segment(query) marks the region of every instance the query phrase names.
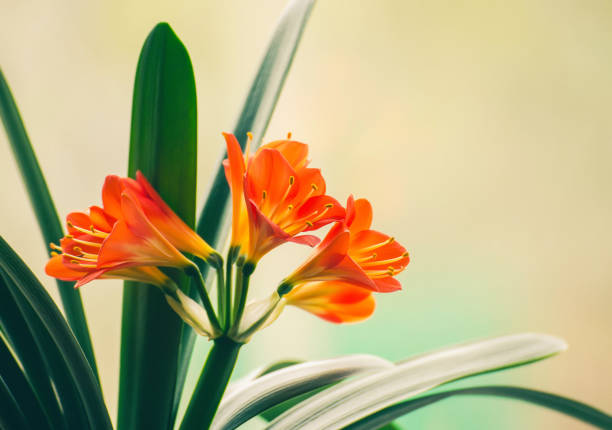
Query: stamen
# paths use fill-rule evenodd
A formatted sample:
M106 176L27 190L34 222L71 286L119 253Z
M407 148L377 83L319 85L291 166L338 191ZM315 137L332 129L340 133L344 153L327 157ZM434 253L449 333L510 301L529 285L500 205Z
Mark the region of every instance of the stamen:
M314 183L313 184L312 182L311 187L314 191L316 191L320 188Z
M294 184L295 180L295 177L294 176L290 176L289 181L290 186Z
M287 140L290 140L292 137L292 132L288 132L287 135Z
M62 248L58 245L54 243L50 243L49 246L51 249L62 252Z
M274 219L274 217L280 206L287 198L293 185L295 180L295 176L290 176L289 179L289 185L286 190L283 196L278 202L276 206L271 210L269 217L270 219Z
M62 254L59 253L54 251L53 251L49 254L54 257Z
M97 255L96 258L88 258L83 256L79 256L71 254L64 252L63 254L67 257L73 259L70 261L74 260L80 263L81 262L97 263Z
M80 255L82 255L82 248L78 247L79 246L75 246L74 245L73 250L76 252Z
M313 227L313 223L310 221L306 221L305 224L309 227Z
M262 199L265 201L267 197L267 192L265 189L262 193Z
M384 241L374 245L367 247L359 249L360 254L361 253L366 253L392 243L395 239L392 237Z
M92 225L90 230L79 227L69 222L67 224L68 228L72 228L78 231L95 237L102 238L102 239L106 238L109 234L95 229Z
M89 246L100 248L102 244L100 243L93 242L75 238L71 237L74 242Z
M369 266L386 265L394 263L398 261L400 261L407 257L407 253L405 253L400 256L393 258L385 260L375 261L363 264L364 267Z

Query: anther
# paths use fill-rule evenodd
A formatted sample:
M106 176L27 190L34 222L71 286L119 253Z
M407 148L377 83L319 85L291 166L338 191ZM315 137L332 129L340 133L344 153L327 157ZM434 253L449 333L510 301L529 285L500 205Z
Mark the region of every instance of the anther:
M293 185L295 181L295 177L294 176L290 176L289 179L290 186L291 185Z
M294 209L294 206L291 204L290 203L287 207L288 210L290 211Z
M326 204L325 207L329 209L333 208L334 205L330 203Z
M74 247L73 248L73 249L76 253L81 254L82 254L82 248L81 248L77 246L76 246Z
M264 190L262 193L262 198L264 201L267 197L267 191Z
M313 183L312 182L311 187L314 191L317 191L319 187L315 184Z
M308 227L313 227L313 223L309 221L307 221L305 222Z
M58 252L53 251L49 254L54 257L60 255Z
M287 134L287 138L289 141L292 137L292 134L293 133L289 132Z

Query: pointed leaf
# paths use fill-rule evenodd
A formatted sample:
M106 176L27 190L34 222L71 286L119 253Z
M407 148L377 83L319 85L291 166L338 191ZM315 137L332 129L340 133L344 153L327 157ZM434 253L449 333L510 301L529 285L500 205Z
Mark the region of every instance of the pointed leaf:
M42 233L46 249L50 242L57 243L64 234L53 201L16 105L2 71L0 69L0 116L4 124L11 147L16 159L40 228ZM73 288L73 282L57 281L57 283L64 310L69 324L81 346L98 379L97 369L92 345L81 298L79 291Z
M298 364L274 371L238 387L225 396L214 419L211 429L218 430L227 430L234 429L266 409L294 397L326 385L339 381L355 374L375 370L387 369L394 367L392 363L378 357L367 355L355 355L328 360L315 361Z
M557 395L536 390L510 386L480 386L453 390L424 396L406 401L386 408L356 422L346 427L346 430L375 430L389 422L413 411L451 397L465 395L481 395L510 398L527 402L551 409L573 417L584 422L603 429L612 429L612 416L581 402Z
M137 170L141 171L168 204L190 227L194 228L197 151L197 120L195 82L190 58L185 48L168 24L162 22L154 28L145 42L139 59L134 87L129 167L129 176L134 177ZM177 372L177 361L180 336L183 324L167 303L160 291L153 286L126 281L124 290L118 428L122 430L140 429L165 430L172 427L174 416L172 412ZM189 279L180 273L172 276L184 292L189 288Z
M561 339L546 335L528 333L501 337L459 345L416 357L399 364L395 367L352 381L345 381L312 397L286 412L271 423L269 429L299 428L304 430L311 429L339 429L379 410L445 383L477 374L499 370L528 363L548 357L565 349L566 345Z
M46 429L51 430L50 424L46 417L42 406L22 370L10 351L4 339L0 336L0 377L5 383L7 388L11 393L22 411L27 411L24 417L30 427L43 430Z
M43 326L35 334L40 347L43 337L47 337L59 352L63 361L66 375L75 387L78 397L77 407L83 408L88 420L87 428L104 430L108 430L112 428L99 385L77 341L65 320L51 298L35 276L4 240L0 236L0 267L16 287Z

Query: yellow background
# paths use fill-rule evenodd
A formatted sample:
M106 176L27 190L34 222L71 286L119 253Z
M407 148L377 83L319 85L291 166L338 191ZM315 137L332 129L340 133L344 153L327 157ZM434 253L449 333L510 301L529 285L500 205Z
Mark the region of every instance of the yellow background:
M611 249L612 119L612 4L608 1L335 1L317 3L267 134L271 140L289 132L311 145L312 164L323 169L330 192L342 201L351 193L371 200L375 213L375 228L392 234L411 251L412 262L400 278L404 291L379 297L377 313L366 324L333 326L292 308L246 347L237 374L280 358L322 358L353 352L377 353L392 360L462 340L521 331L545 332L566 338L571 349L549 361L468 382L513 383L568 395L612 412L611 370L612 278ZM61 216L99 202L104 175L126 173L133 77L140 47L156 21L168 21L188 48L195 68L199 115L199 203L203 198L222 146L221 131L230 131L284 2L280 1L107 1L103 2L0 0L0 64L13 90ZM416 429L588 428L571 419L535 407L504 400L462 398L426 408L404 421ZM56 296L54 282L44 275L45 250L4 134L0 134L0 231ZM103 281L82 289L111 416L116 414L121 287L119 282ZM264 294L296 264L304 251L290 247L267 258L256 276L256 291ZM193 383L207 345L199 343L189 383Z

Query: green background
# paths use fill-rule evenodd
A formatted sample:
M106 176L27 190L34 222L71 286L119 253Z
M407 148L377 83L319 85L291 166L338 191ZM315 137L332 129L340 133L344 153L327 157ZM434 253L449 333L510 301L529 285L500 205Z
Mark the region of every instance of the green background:
M412 262L401 276L403 292L378 297L378 310L367 323L336 327L289 308L275 324L261 333L244 349L237 375L279 358L313 359L366 351L394 360L454 342L519 331L541 331L566 338L571 348L559 357L529 367L480 378L478 383L518 383L578 398L608 411L612 409L610 314L612 271L610 256L612 122L610 2L491 2L323 1L316 5L266 137L279 139L288 131L311 145L312 166L323 168L329 191L343 201L350 192L373 202L375 228L393 235L411 251ZM104 175L126 172L133 79L141 45L156 21L168 21L189 49L196 77L199 126L198 191L201 204L223 143L220 133L231 129L284 1L247 2L48 2L0 0L0 62L13 90L60 214L98 204ZM572 420L534 407L497 399L459 398L424 409L405 420L414 428L441 429L587 428ZM43 274L45 252L7 143L0 146L1 233L57 297L54 282ZM82 289L105 393L112 418L116 417L121 283L105 280ZM288 245L264 260L253 281L255 294L263 295L305 255L306 250ZM199 342L190 380L191 387L206 352L206 342Z

